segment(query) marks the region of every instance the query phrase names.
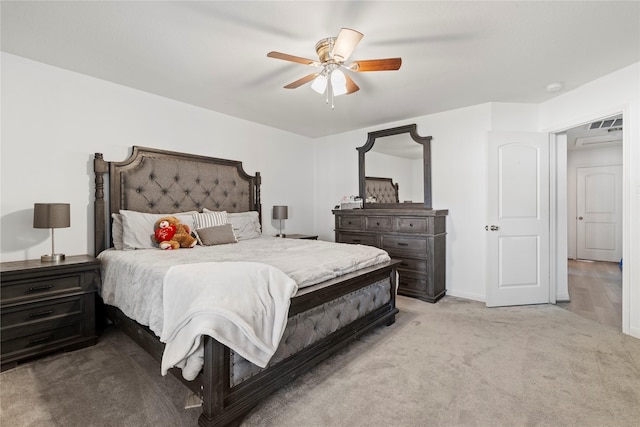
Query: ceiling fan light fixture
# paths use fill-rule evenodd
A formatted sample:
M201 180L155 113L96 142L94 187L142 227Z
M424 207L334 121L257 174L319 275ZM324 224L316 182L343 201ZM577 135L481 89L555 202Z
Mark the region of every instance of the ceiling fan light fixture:
M311 85L311 88L315 91L320 94L322 94L325 92L327 85L327 77L323 74L319 74L313 81Z
M337 69L332 71L330 76L331 82L332 91L334 96L338 96L347 93L346 80L344 73L341 70Z

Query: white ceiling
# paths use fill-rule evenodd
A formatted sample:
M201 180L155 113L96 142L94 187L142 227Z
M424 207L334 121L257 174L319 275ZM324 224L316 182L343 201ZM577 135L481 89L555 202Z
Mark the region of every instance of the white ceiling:
M640 60L640 2L542 1L479 1L367 2L207 1L17 2L1 1L1 45L3 51L251 121L314 138L487 102L539 103ZM281 87L317 69L266 57L267 52L274 50L315 60L315 43L320 39L336 35L341 27L354 28L365 35L350 59L403 58L401 70L350 74L362 90L353 94L336 98L334 111L307 85L290 91ZM564 91L549 93L544 89L551 82L562 82Z

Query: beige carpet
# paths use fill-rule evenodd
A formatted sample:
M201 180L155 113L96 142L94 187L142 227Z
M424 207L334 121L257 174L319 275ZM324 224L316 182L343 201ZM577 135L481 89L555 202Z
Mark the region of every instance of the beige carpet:
M640 426L640 341L610 328L551 305L488 309L481 303L447 297L435 305L399 296L400 315L394 325L378 329L268 398L245 419L244 426L632 426ZM28 363L0 375L0 423L4 426L168 426L196 425L199 409L182 409L187 390L173 377L160 377L158 365L118 331L110 329L95 347Z

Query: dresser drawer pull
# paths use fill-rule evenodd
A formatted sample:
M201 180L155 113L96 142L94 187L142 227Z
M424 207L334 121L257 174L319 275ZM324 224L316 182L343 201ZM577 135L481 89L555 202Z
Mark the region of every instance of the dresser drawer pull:
M32 287L27 290L31 293L37 292L41 292L46 291L53 288L55 286L53 285L44 285L46 286Z
M50 340L53 338L53 334L48 336L36 339L30 340L29 344L32 345L39 344Z
M350 225L353 223L350 221L349 221L346 223Z
M402 243L398 242L397 245L400 246L407 246L410 244L406 243Z
M36 313L33 313L29 314L29 317L32 318L42 317L47 316L53 313L53 310L49 310L47 311L40 312Z
M413 227L413 224L411 223L409 223L409 227Z
M380 226L380 223L378 222L375 223L377 224L375 225Z

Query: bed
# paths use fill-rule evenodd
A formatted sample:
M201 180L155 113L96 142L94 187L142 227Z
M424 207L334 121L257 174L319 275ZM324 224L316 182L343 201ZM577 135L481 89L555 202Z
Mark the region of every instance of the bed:
M392 178L376 177L365 177L365 184L366 200L375 200L375 203L399 203L399 183L394 183Z
M213 263L201 262L211 255L221 264L245 262L258 267L268 265L284 274L298 285L288 303L281 340L268 362L263 366L251 362L238 351L209 336L202 337L198 358L203 365L192 372L193 378L185 378L181 369L172 366L169 370L202 400L202 413L198 419L201 426L237 425L248 412L266 396L331 355L373 328L394 323L396 312L396 261L374 254L375 261L358 261L332 274L314 272L313 278L308 277L316 267L303 267L305 261L291 258L270 259L270 254L276 252L330 254L338 249L351 252L360 246L261 236L240 241L236 244L171 251L147 251L115 249L119 239L116 218L122 219L123 212L134 212L138 215L191 212L226 212L231 217L253 217L247 224L261 220L260 186L262 177L257 172L253 177L245 172L241 162L134 146L130 157L122 162L105 161L101 153L96 153L94 160L95 186L95 253L103 263L103 287L100 294L104 297L107 317L161 363L167 344L158 339L158 325L143 316L132 316L127 304L119 305L129 297L121 297L118 304L113 294L122 291L107 291L108 286L136 286L140 280L130 278L163 274L155 270L152 274L134 264L126 268L140 268L136 274L129 274L127 279L106 277L119 257L122 262L137 263L134 259L160 254L177 266L168 269L185 268L190 262L206 267ZM340 252L337 258L344 259L345 255Z

